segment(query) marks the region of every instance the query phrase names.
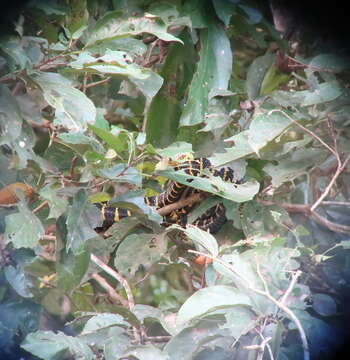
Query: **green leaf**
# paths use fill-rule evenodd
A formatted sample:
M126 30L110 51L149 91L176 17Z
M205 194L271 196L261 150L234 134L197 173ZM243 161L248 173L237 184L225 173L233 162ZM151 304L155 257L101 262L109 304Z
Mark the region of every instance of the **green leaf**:
M89 47L88 49L91 54L104 54L108 50L118 51L122 51L128 54L133 57L141 56L147 51L147 47L141 40L132 38L120 38L115 40L105 41L101 42Z
M117 314L107 313L100 313L90 318L86 323L81 333L81 335L85 335L94 332L107 328L111 328L110 327L123 325L124 326L129 326L129 325L123 318L123 317Z
M248 141L249 134L249 130L245 130L236 135L224 140L227 141L232 141L234 144L234 146L225 149L225 152L221 153L215 153L209 158L212 163L215 167L223 165L230 162L244 157L248 155L254 154L254 150Z
M106 14L105 16L98 20L90 32L88 42L86 46L90 46L97 42L132 36L144 33L150 33L165 41L177 41L182 43L182 41L167 32L167 28L161 19L154 17L156 16L144 17L135 17L123 18L121 11L117 10Z
M117 206L130 208L133 211L140 213L140 211L148 217L148 219L158 224L162 223L162 217L156 212L154 208L149 206L145 204L144 197L144 192L141 190L136 190L134 191L129 191L128 193L124 194L112 199L111 203Z
M167 247L165 235L141 234L133 234L126 237L122 243L119 246L116 252L115 263L114 261L115 266L121 274L129 277L134 276L140 265L148 267L158 261L165 252ZM133 253L133 257L129 255Z
M148 12L161 18L164 23L168 26L186 26L191 27L191 22L188 16L181 16L175 4L165 2L161 2L157 3L152 3L148 9Z
M58 219L56 226L56 262L57 286L58 290L71 293L81 282L88 269L90 261L90 251L85 249L78 253L74 253L70 250L66 251L65 245L67 242L67 229L64 215Z
M57 287L65 291L72 292L75 288L79 286L83 278L87 271L90 261L90 252L86 250L81 252L77 254L70 250L67 252L64 248L61 252L59 260L56 264L57 280Z
M107 143L110 148L115 150L118 153L125 151L127 147L127 136L124 131L120 131L117 135L114 134L110 131L91 125L89 125L89 129L90 129L100 138Z
M40 110L40 102L37 95L35 91L30 91L28 88L26 94L20 94L14 97L17 102L21 112L21 116L28 122L34 122L37 124L43 125L43 116Z
M339 242L339 246L340 246L344 249L350 249L350 240L343 240Z
M176 137L177 130L181 113L181 108L177 100L173 97L167 96L163 91L155 96L152 102L151 102L147 116L147 126L146 131L147 135L147 139L153 146L157 146L163 147L170 144Z
M235 184L223 181L220 177L209 174L207 178L195 176L191 176L182 171L176 171L172 170L164 170L158 171L158 174L162 176L194 188L237 202L244 202L250 200L258 193L260 185L257 181L252 181L241 184ZM190 183L187 180L192 179Z
M305 96L300 106L309 106L323 103L331 101L337 98L343 93L343 89L337 81L330 81L332 82L327 82L320 84L316 90L312 91L305 90L300 92L302 96Z
M137 79L145 79L149 77L151 72L149 69L144 69L139 66L133 62L132 58L125 52L121 51L115 51L107 49L105 55L98 57L91 56L89 52L81 52L76 60L69 63L69 65L74 69L80 70L87 72L101 74L118 75L122 75Z
M23 121L20 137L15 140L12 144L13 149L17 154L18 160L18 164L15 165L19 169L26 168L28 160L32 160L36 162L40 167L43 172L53 172L53 167L35 153L34 148L37 139L32 127L27 123Z
M310 168L323 161L327 155L326 155L325 151L318 149L309 149L306 152L305 149L300 149L291 154L291 156L284 159L278 161L278 165L271 164L267 164L263 169L272 179L272 186L277 188L284 183L291 181L303 174L306 174L307 169Z
M65 355L69 354L76 359L93 360L95 357L90 347L76 337L66 335L61 332L55 333L51 331L37 331L27 335L24 341L21 345L22 348L40 358L46 360L54 360L63 359Z
M57 137L62 140L66 143L73 144L81 144L88 145L95 151L99 153L103 153L104 149L102 145L94 138L90 136L88 136L81 132L76 132L78 133L63 133L58 135Z
M333 298L329 295L320 293L317 293L312 295L312 302L313 300L312 306L315 311L322 316L331 316L336 314L337 310L337 306Z
M251 304L250 299L244 294L243 294L238 290L232 287L223 285L217 285L215 286L207 287L199 290L186 300L179 310L176 321L178 326L182 326L192 320L206 315L219 309L228 308L241 305L250 306Z
M150 103L154 96L157 94L163 83L163 78L156 73L148 69L143 69L144 73L148 74L148 77L147 77L143 79L134 78L130 77L130 81L141 91L146 98L147 99L147 103Z
M192 210L190 212L187 217L187 222L188 224L192 224L198 217L202 215L208 210L214 206L220 203L222 203L222 199L216 196L213 196L206 199L201 202Z
M286 82L290 80L290 76L286 74L281 74L275 64L273 63L270 67L266 73L264 78L261 84L260 94L265 95L270 93L277 88L282 83Z
M195 326L191 327L187 327L171 338L169 342L165 346L163 351L168 354L171 360L191 360L195 358L199 350L203 349L204 346L209 345L207 346L213 345L213 339L226 338L224 337L230 336L228 331L222 328L221 324L216 321L212 321L205 319L203 321L197 322Z
M114 249L127 235L131 233L131 231L135 229L135 227L139 224L138 219L133 216L129 217L128 217L121 219L121 221L115 223L107 230L105 234L108 236L112 243L112 249ZM101 248L100 245L99 248Z
M186 89L193 74L195 63L195 54L192 40L189 35L188 31L184 31L180 34L180 38L184 41L184 45L177 43L171 44L164 64L160 72L160 76L164 77L164 83L158 94L155 96L150 104L147 116L147 127L146 125L147 140L155 146L165 147L175 140L178 130L179 121L182 107L180 102L184 95L185 88Z
M262 313L268 309L271 304L269 300L262 296L254 293L248 289L248 282L253 287L260 290L263 290L263 285L255 270L256 266L253 254L249 254L253 257L249 259L244 258L239 254L234 253L225 255L220 258L228 265L226 266L215 261L213 262L214 268L218 273L231 280L235 286L239 289L240 293L247 295L254 306L254 311Z
M275 54L271 53L267 53L263 56L257 57L252 63L249 68L247 73L246 88L247 94L250 100L254 100L260 96L261 92L261 88L265 77L275 58Z
M68 232L67 237L67 251L71 249L74 255L79 254L83 249L86 241L96 236L95 228L101 225L102 219L100 212L97 207L90 203L88 198L83 190L79 190L74 197L73 202L68 211L67 219L66 223Z
M204 231L195 226L188 224L185 229L177 225L173 226L182 231L198 246L199 244L199 249L203 248L209 252L212 256L217 256L218 254L218 245L216 240L215 237L206 231Z
M22 297L26 298L33 297L33 295L30 290L30 289L33 285L30 279L27 277L25 272L23 268L19 266L15 267L11 265L5 267L4 272L5 277L8 282L17 293L18 294Z
M245 12L248 17L247 21L248 21L249 24L255 24L259 23L262 19L262 14L256 9L248 5L240 4L238 4L238 8L239 7Z
M225 25L225 26L229 26L231 16L235 14L237 9L235 3L230 1L222 0L213 0L213 5L214 5L217 16L222 20Z
M185 1L184 4L183 9L183 13L187 14L191 18L192 28L197 28L203 29L201 28L206 28L211 19L212 14L208 9L208 5L210 8L210 10L213 10L209 1L205 3L201 0L192 0L188 1Z
M132 309L132 313L136 316L140 323L144 323L145 318L146 319L155 319L159 320L162 316L162 311L158 308L147 305L140 304L136 304Z
M39 195L44 199L48 201L49 206L50 210L48 217L49 219L52 218L56 218L56 219L67 209L68 203L67 198L63 197L57 195L57 191L58 189L53 186L49 184L46 185L46 186L39 191Z
M156 149L157 153L163 157L168 157L174 159L178 155L183 153L184 154L192 153L193 152L192 148L192 144L185 142L179 141L174 143L173 143L165 148L161 149Z
M8 66L11 71L14 71L18 69L25 69L30 64L30 60L24 49L22 41L19 37L12 37L7 40L3 40L0 44L0 49L3 56L6 60Z
M48 2L44 0L38 0L34 2L30 5L32 6L43 11L46 15L53 15L51 14L60 15L66 15L67 9L63 4L60 4Z
M215 23L211 22L207 29L200 30L201 49L200 54L200 60L196 72L193 77L190 87L187 102L181 117L180 122L181 126L191 126L202 123L208 110L209 92L214 88L225 90L227 89L229 80L231 75L232 65L232 53L229 40L224 30Z
M134 184L139 187L140 185L141 187L142 179L141 175L139 172L136 168L128 167L124 164L116 164L112 166L113 167L98 170L97 173L99 176L120 182L128 182Z
M39 243L40 238L44 235L45 232L43 226L40 221L32 212L28 207L24 199L23 191L17 191L17 194L21 201L17 204L19 212L14 214L9 215L5 218L6 228L4 236L5 243L11 242L15 248L25 247L30 248L35 248Z
M76 132L85 130L88 124L92 124L95 122L96 114L96 108L90 99L82 92L72 86L69 80L59 74L46 72L47 73L40 73L32 77L33 81L37 83L43 91L44 97L48 104L52 106L55 110L55 115L54 124L62 126L71 131Z
M76 39L80 37L78 34L81 33L82 29L85 29L89 19L89 14L87 8L87 0L80 0L69 4L69 16L67 16L67 23L66 25L72 34L72 39Z
M251 330L257 325L257 319L256 315L250 308L241 306L236 306L231 309L227 309L225 313L226 323L223 327L228 329L233 337L237 340Z
M98 343L101 344L101 351L104 351L105 360L111 360L122 359L123 355L132 344L132 340L131 338L124 329L115 326L111 328L108 332L108 337L104 336ZM105 344L102 342L105 341ZM115 340L118 339L118 341Z
M165 354L159 349L150 343L149 345L145 345L133 346L128 349L123 355L125 355L122 357L128 357L128 359L131 355L134 359L134 357L139 360L169 360L169 356Z
M344 70L348 69L350 65L349 58L330 53L328 54L321 54L316 56L310 61L308 65L312 68L317 68L318 71L324 71L341 72Z
M6 144L10 143L15 140L19 137L21 133L22 123L21 113L18 105L14 98L11 94L10 90L4 85L0 83L0 123L1 137L0 144Z
M213 263L215 270L226 278L231 280L238 289L250 297L254 311L258 313L265 313L275 310L275 305L266 297L251 291L249 288L264 290L263 283L260 276L257 271L257 266L259 263L260 273L264 278L272 296L276 298L280 297L281 292L286 291L290 281L288 273L297 269L300 265L294 258L300 255L297 250L284 247L284 242L279 238L275 238L270 241L264 246L257 246L240 254L234 253L222 255L221 259L227 264L226 266L215 261ZM256 237L256 243L261 242L263 238Z
M271 113L259 113L254 116L251 122L249 130L247 130L224 140L227 142L234 141L234 146L226 149L226 152L214 154L210 159L214 166L219 166L238 159L255 153L259 155L260 150L264 148L267 144L279 136L293 124L291 122L286 116L279 112L273 112Z
M252 120L249 130L248 141L250 146L254 149L257 154L259 154L259 150L261 149L274 139L284 132L290 125L291 127L291 122L286 116L279 112L272 112L274 113L257 114ZM229 139L225 140L229 142Z

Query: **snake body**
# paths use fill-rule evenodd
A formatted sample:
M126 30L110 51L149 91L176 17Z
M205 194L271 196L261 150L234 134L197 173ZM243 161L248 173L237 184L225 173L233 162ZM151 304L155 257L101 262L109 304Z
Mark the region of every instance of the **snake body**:
M169 181L165 190L156 196L145 197L144 200L147 205L159 209L179 201L183 196L188 197L200 191L189 186L193 179L188 179L188 186L175 181ZM224 167L220 169L214 169L207 158L199 158L182 163L174 167L175 171L183 170L187 174L193 176L203 176L203 170L207 168L213 176L219 176L222 180L237 184L239 183L235 176L232 168L228 167ZM197 218L193 224L211 233L215 233L219 231L222 225L226 222L225 209L221 202L206 211L201 216ZM130 210L122 208L115 207L105 204L97 204L101 211L103 219L103 228L105 229L124 218L132 215ZM169 214L163 217L163 226L169 226L172 224L178 224L184 227L187 223L187 216L195 205L189 205L173 211Z

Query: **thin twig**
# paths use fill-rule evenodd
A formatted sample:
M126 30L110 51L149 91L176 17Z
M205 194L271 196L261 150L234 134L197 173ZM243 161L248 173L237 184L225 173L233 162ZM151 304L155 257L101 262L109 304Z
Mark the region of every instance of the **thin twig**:
M105 289L112 300L120 302L124 307L128 307L129 305L128 301L125 299L120 295L118 293L107 281L106 279L97 273L94 273L90 276L99 283L99 285Z
M40 210L48 205L48 201L46 200L44 201L32 211L34 212L32 213L36 213L40 211Z
M165 336L149 336L145 337L144 341L157 342L168 342L171 338L171 336L163 335Z
M51 241L56 241L56 236L52 235L43 235L41 238L41 239Z
M287 314L290 319L294 322L299 332L302 343L304 355L304 360L309 360L310 358L309 350L306 335L304 330L299 320L295 315L292 310L282 303L274 298L270 293L267 287L266 282L261 273L259 264L257 261L257 271L258 275L262 282L264 286L264 290L256 289L258 288L253 287L251 282L243 277L233 266L218 258L209 254L193 250L187 250L190 252L199 255L205 256L219 263L225 267L242 280L246 285L248 289L267 298L277 306L281 310Z
M259 331L259 335L264 341L259 345L262 346L266 346L266 347L268 350L269 355L271 360L275 360L274 359L273 353L271 347L268 342L269 341L273 338L269 337L266 338L266 340L260 332ZM263 357L263 353L262 351L262 355Z
M314 211L320 204L324 199L326 197L327 197L336 180L341 173L343 171L347 164L350 159L350 155L349 154L342 164L340 158L338 164L337 169L331 180L321 195L317 200L311 207L311 211Z
M295 285L298 278L301 274L302 272L299 270L294 273L293 273L291 281L288 288L279 301L283 304L285 303L288 297Z
M130 287L126 279L123 277L116 271L110 267L101 260L95 255L93 254L92 253L90 258L92 262L93 262L101 268L107 273L120 282L125 290L128 300L128 305L127 305L130 310L135 306L135 304L132 292Z
M310 356L309 351L308 344L305 332L299 320L292 311L286 305L279 301L274 298L270 293L267 287L266 286L265 296L270 300L279 308L286 313L289 317L295 324L298 329L301 339L303 347L304 355L304 360L309 360ZM266 283L260 271L260 266L258 260L256 265L256 267L259 278L266 284Z
M349 154L342 164L341 160L337 146L337 142L334 130L331 123L329 121L329 125L331 129L333 140L334 148L331 147L326 143L317 135L314 132L303 126L282 110L278 109L274 109L269 112L269 114L276 112L280 112L286 117L293 123L302 129L318 141L336 157L337 161L337 168L336 172L327 186L321 195L317 200L311 207L312 213L328 195L332 188L336 180L341 173L344 169L350 159L350 155Z
M273 338L271 337L266 337L268 338L263 338L263 340L260 345L252 345L244 346L245 349L250 350L257 350L258 352L258 356L257 354L256 360L262 360L263 358L263 357L265 346L267 346L269 341ZM271 356L272 352L271 354L270 352L270 358ZM273 360L273 355L271 359Z
M345 206L349 207L350 206L350 202L342 201L322 201L321 205L332 205Z
M12 96L16 96L19 92L20 90L23 86L23 82L17 82L12 91L11 92Z
M282 110L278 109L274 109L268 112L269 115L275 112L279 112L283 114L286 117L293 123L302 129L317 140L325 147L336 156L337 156L337 152L326 143L317 135L312 131L308 129L299 123Z
M130 287L126 279L119 274L118 272L111 268L101 260L95 255L91 254L90 258L92 262L93 262L100 267L106 272L121 283L126 293L128 300L127 302L127 306L131 311L135 305L135 304L132 292ZM141 343L141 335L142 329L138 328L134 326L133 331L134 337L137 343Z
M88 74L89 73L85 72L83 78L83 82L81 86L81 89L83 93L86 93L86 88L87 84Z
M112 77L108 77L104 79L96 82L90 83L85 85L85 89L86 89L96 86L101 85L108 82L111 78Z

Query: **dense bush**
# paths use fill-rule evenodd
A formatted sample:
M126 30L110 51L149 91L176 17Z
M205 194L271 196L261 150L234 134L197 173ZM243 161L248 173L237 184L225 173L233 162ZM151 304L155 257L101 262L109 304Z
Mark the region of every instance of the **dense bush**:
M127 1L30 1L17 20L13 35L3 35L0 41L0 128L1 132L0 213L0 353L7 358L19 358L18 350L25 359L199 359L309 359L310 352L317 359L333 354L344 341L349 287L350 212L348 199L350 99L348 76L350 62L343 56L304 43L291 47L263 15L266 11L243 0ZM213 194L191 213L189 222L219 201L224 203L228 221L215 236L194 226L162 228L160 214L144 204L143 197L161 192L168 178L184 183L188 177L167 166L167 161L181 154L207 157L215 167L230 166L243 184L234 186L214 177L199 178L190 185ZM103 234L93 230L103 222L99 209L93 203L106 201L131 210L134 215L114 224ZM197 264L198 254L210 260L206 265Z

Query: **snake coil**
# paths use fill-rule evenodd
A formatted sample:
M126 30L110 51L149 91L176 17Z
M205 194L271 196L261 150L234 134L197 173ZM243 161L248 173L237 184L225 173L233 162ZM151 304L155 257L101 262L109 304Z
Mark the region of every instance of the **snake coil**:
M201 191L175 181L169 181L165 190L156 196L145 197L144 200L148 206L152 206L158 209L176 202L183 196L188 197ZM213 168L210 162L207 158L198 158L193 160L182 163L174 167L175 171L183 170L187 174L193 176L203 176L203 170L207 168L213 176L219 176L222 180L237 184L241 183L235 178L233 169L229 167L224 167L218 170ZM201 216L197 218L193 224L211 233L215 233L219 231L222 225L226 222L225 209L221 202L206 211ZM123 218L131 216L131 212L127 209L114 207L107 204L95 204L100 208L103 219L103 229L106 229L114 223L119 221ZM187 223L187 215L192 209L194 205L188 206L173 211L169 214L163 217L163 225L168 226L172 224L178 224L184 227ZM192 179L187 180L190 183Z

